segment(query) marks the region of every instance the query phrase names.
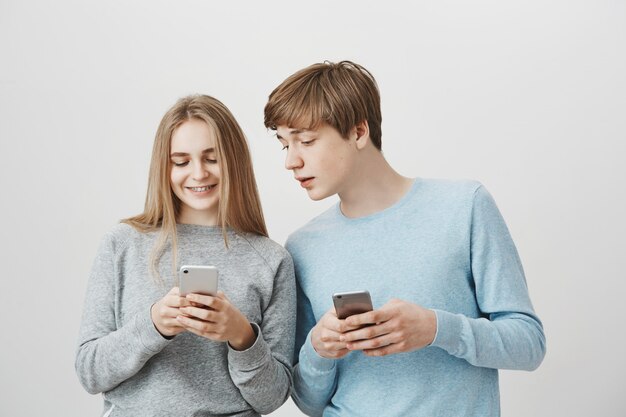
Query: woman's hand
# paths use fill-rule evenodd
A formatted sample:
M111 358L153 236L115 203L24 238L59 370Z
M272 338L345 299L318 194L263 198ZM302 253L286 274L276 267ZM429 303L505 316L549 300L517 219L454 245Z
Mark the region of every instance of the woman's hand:
M175 318L180 315L179 307L190 305L188 300L179 296L179 287L174 287L161 299L151 306L151 317L154 325L161 335L168 337L172 337L186 330Z
M228 299L223 292L219 291L216 296L212 296L196 294L188 294L186 298L190 305L178 309L185 315L179 315L175 318L185 329L193 333L211 340L228 342L234 350L246 350L255 343L256 335L252 327L247 319Z

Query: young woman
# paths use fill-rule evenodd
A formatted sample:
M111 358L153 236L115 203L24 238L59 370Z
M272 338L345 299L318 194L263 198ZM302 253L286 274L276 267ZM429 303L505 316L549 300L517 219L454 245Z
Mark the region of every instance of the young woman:
M283 247L268 239L246 140L234 117L222 103L210 96L190 96L180 100L164 115L157 132L153 150L145 209L142 214L124 220L105 236L97 254L88 285L76 359L76 371L83 386L90 393L104 393L104 416L253 416L272 412L285 402L290 392L295 322L295 286L292 260ZM179 296L177 269L182 265L213 265L219 270L219 291L216 296L193 295Z

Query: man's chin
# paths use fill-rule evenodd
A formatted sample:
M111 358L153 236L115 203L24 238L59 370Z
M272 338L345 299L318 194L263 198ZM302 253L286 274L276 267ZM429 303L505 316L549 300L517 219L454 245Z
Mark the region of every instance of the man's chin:
M308 195L311 200L316 201L320 201L327 198L331 196L331 194L326 193L317 191L313 189L311 190L307 190Z

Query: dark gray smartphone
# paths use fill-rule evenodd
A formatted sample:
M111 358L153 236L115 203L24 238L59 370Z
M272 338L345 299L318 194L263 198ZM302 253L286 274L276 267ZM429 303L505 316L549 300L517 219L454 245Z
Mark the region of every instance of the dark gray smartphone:
M359 291L335 293L332 297L338 319L344 319L355 314L359 314L373 310L370 294L368 291L362 290L364 291Z

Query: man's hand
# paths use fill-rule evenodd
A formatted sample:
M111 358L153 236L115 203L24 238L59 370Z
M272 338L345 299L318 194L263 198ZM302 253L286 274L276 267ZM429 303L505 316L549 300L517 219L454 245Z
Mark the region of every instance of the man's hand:
M360 326L348 326L345 321L338 319L334 308L330 308L322 317L312 330L311 335L311 342L316 352L323 357L333 359L338 359L343 357L350 352L346 347L346 342L340 341L340 338L344 332L358 328Z
M369 312L351 316L344 320L348 331L339 336L339 343L349 351L362 350L367 356L382 356L395 353L407 352L423 348L431 343L435 338L437 327L436 315L433 311L412 303L397 299L392 299L379 309ZM349 331L355 327L359 329Z

